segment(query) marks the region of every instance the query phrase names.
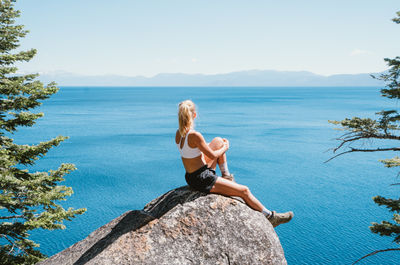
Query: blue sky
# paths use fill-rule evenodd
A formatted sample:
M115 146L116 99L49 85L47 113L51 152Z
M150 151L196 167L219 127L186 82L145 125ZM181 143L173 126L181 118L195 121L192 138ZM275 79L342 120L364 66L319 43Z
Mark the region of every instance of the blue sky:
M158 73L200 73L211 74L254 69L267 70L309 71L325 75L344 73L354 73L377 72L386 69L383 58L400 55L400 26L391 21L396 11L400 11L399 0L346 0L325 1L317 0L284 0L280 1L260 0L204 0L200 1L190 0L117 0L113 1L97 0L19 0L16 6L22 13L18 22L25 25L30 32L21 42L21 49L34 48L38 49L38 54L32 61L19 65L21 72L44 72L63 71L91 75L113 74L133 76L139 75L152 76Z

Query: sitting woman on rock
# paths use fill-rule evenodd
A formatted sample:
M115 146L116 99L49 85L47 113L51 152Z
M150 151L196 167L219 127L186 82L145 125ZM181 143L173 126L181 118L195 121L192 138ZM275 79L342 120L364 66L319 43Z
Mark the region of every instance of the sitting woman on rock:
M293 216L293 212L279 213L267 209L258 201L250 191L248 187L234 182L233 175L229 173L227 163L226 152L229 148L229 140L218 137L214 138L211 142L207 144L202 134L194 130L194 120L197 116L195 104L190 100L185 100L179 104L179 110L178 114L179 124L179 128L176 133L175 142L178 147L186 173L185 178L188 185L195 190L207 193L214 193L229 196L237 196L242 198L251 208L264 214L274 227L290 221ZM222 173L222 177L217 176L215 171L217 163Z

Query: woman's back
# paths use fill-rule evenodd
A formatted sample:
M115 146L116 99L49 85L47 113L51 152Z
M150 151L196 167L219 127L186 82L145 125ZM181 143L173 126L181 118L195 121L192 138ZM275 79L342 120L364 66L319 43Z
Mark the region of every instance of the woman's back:
M198 138L196 134L200 134L193 130L189 130L185 137L181 137L179 130L177 130L175 140L175 142L181 155L181 158L185 168L188 173L195 171L206 164L203 158L202 153L197 146L197 138Z
M177 143L178 148L182 158L195 158L201 155L201 152L197 146L195 147L193 147L189 146L188 141L188 136L191 132L195 131L191 129L192 130L189 130L185 137L181 137L179 143Z

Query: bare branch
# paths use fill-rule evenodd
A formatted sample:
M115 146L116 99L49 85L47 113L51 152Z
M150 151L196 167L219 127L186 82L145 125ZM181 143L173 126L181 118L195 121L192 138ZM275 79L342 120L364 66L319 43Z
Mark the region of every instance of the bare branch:
M22 218L25 216L21 215L16 215L12 216L0 216L0 219L9 219L18 218Z
M358 140L359 137L360 138L370 138L383 139L396 140L400 140L400 136L387 133L381 134L377 133L373 133L369 131L359 131L357 132L351 131L342 135L339 139L348 139L353 137L356 138L358 138L353 140Z
M377 134L369 132L350 132L345 134L344 134L339 138L336 140L350 140L351 142L351 138L353 138L352 140L366 139L379 139L396 140L400 140L400 136L388 134Z
M384 134L382 135L376 135L372 138L383 139L398 140L400 140L400 136L392 135L388 134Z
M9 252L7 253L9 254L13 251L15 244L12 240L9 239L7 235L5 235L1 234L0 236L6 239L12 246ZM18 246L17 247L20 249Z
M333 153L334 153L344 145L345 143L357 140L364 138L365 137L359 136L361 137L356 137L349 139L338 139L336 140L341 140L342 142L339 146L333 149Z
M393 248L391 249L386 249L374 251L364 256L357 260L353 263L352 263L353 265L357 263L363 259L370 256L374 255L381 252L394 251L399 251L400 249L400 248Z
M344 154L352 152L353 151L345 151L347 152L343 152L336 155L332 157L325 161L323 162L326 163L334 159L335 158Z
M356 152L369 152L386 151L400 151L400 148L392 147L394 148L385 148L367 149L362 149L352 148L349 150L338 154L325 161L324 163L326 163L337 157L347 153Z
M400 148L394 147L390 147L392 148L384 148L368 149L363 149L351 148L350 152L368 152L385 151L400 151Z

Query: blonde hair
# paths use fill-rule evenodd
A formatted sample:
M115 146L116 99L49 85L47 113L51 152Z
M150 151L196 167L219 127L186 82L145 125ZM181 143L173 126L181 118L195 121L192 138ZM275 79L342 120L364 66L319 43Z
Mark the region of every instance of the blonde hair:
M189 130L193 127L194 123L193 119L196 108L195 104L190 100L186 100L179 103L178 119L179 121L179 134L183 137L186 135Z

